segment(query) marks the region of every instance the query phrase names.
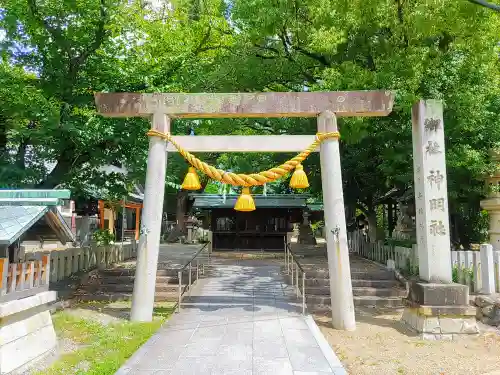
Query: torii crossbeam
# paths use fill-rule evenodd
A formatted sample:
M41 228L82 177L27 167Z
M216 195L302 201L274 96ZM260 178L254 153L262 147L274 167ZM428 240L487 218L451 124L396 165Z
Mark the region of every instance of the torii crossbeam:
M99 93L94 96L99 113L109 117L150 117L152 122L152 129L162 132L169 132L171 118L286 117L317 117L318 132L337 132L337 117L358 116L387 116L392 110L394 98L390 91L351 91L345 92L290 92L194 94L181 94ZM337 139L329 139L321 144L320 149L325 225L327 229L327 247L332 307L332 323L336 329L355 330L355 321L343 196L339 144ZM154 136L150 137L142 223L147 236L141 236L146 246L139 248L131 314L131 319L137 321L151 321L153 309L164 191L167 151L175 151L174 147L167 147L165 140ZM313 142L315 136L293 135L271 136L175 136L174 140L191 152L280 152L301 151Z

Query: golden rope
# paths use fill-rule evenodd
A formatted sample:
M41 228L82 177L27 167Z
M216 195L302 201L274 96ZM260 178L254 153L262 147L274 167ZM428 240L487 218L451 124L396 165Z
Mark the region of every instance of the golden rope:
M171 142L181 155L194 167L198 170L204 173L209 177L214 180L235 186L242 186L246 187L263 185L277 180L293 170L297 165L301 163L324 141L328 139L338 139L340 136L340 132L317 133L315 140L310 146L296 156L277 167L272 168L268 170L250 174L238 174L218 169L202 161L174 141L172 137L169 133L163 133L152 129L147 132L147 136L156 136Z

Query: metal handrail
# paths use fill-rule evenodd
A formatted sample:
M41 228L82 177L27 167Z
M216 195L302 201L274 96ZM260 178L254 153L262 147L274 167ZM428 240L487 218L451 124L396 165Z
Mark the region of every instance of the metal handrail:
M182 289L182 275L185 269L188 268L188 284L186 288L189 293L191 292L192 280L192 262L196 259L196 275L195 284L199 278L200 268L199 259L196 258L200 255L202 251L206 249L211 242L207 242L199 249L185 265L178 270L178 299L177 312L180 312L181 308L182 301L182 297L184 293ZM204 275L205 269L204 264L202 264L202 275ZM210 260L210 251L208 254L209 262Z
M292 252L290 244L287 242L285 242L285 268L287 272L287 276L291 274L291 278L292 286L296 288L297 299L300 293L302 296L302 313L305 314L306 307L305 286L306 273L302 267L299 263L296 257ZM300 291L299 284L299 269L302 274L302 291ZM293 277L295 272L295 278ZM294 268L294 264L296 265Z

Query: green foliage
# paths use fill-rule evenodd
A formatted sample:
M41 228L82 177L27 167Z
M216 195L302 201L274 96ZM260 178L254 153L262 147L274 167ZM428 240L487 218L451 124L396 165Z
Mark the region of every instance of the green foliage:
M419 266L417 265L412 265L410 259L406 259L406 262L405 267L402 271L404 275L410 277L419 276Z
M0 186L50 188L60 185L72 188L74 193L86 192L92 187L104 187L114 195L121 197L126 193L129 182L144 180L148 141L145 133L149 125L145 119L107 119L95 114L93 93L101 91L186 91L202 76L200 67L212 61L215 50L227 41L227 24L223 16L217 17L221 2L216 0L204 2L204 11L215 12L210 16L204 14L194 17L188 7L153 9L136 0L131 2L90 0L74 2L27 0L1 0L0 35L6 34L0 41L0 102ZM129 174L105 174L98 167L115 162L128 166ZM169 180L177 180L184 166L174 160L170 167Z
M111 244L112 244L115 239L115 237L113 233L106 229L99 229L94 232L92 236L94 241L96 242L98 246L107 246Z
M103 324L90 313L78 318L74 313L64 312L59 312L54 315L54 325L58 338L67 340L79 346L76 350L62 355L49 369L35 373L39 375L92 374L97 375L113 375L127 359L144 343L153 335L173 311L173 307L155 308L154 312L155 316L153 322L141 323L134 323L126 321L119 321L107 324ZM92 308L108 311L105 304L92 303ZM122 308L112 312L116 314L124 309ZM79 306L84 309L91 306Z
M318 221L310 224L313 233L317 236L319 236L321 232L325 225L324 221Z
M459 269L457 265L454 265L452 268L452 280L454 283L458 283L459 281Z
M358 210L381 225L380 205L386 202L388 191L397 191L392 198L397 198L413 186L411 105L420 99L433 98L443 100L450 211L456 242L466 247L484 237L484 223L479 204L484 195L483 176L493 169L488 159L488 149L500 143L500 71L498 63L498 34L500 19L495 13L469 2L357 0L346 2L327 0L293 1L235 0L229 3L219 0L177 0L153 9L142 1L86 0L65 3L58 0L0 0L0 7L0 64L0 187L70 187L75 193L88 191L90 187L105 187L114 200L125 194L132 181L144 182L148 143L145 133L149 126L147 119L119 119L103 118L95 113L93 92L208 92L366 90L378 89L395 91L395 108L389 116L380 118L339 118L345 202L351 216ZM198 135L219 134L315 134L315 118L284 118L280 119L178 119L172 122L172 134L189 134L192 127ZM213 154L201 155L204 160L223 169L245 173L266 169L279 164L291 156L282 154ZM167 191L176 190L188 167L178 154L168 156ZM315 153L304 164L311 186L306 192L322 197L319 156ZM105 175L98 167L115 162L126 165L130 173ZM291 193L285 180L268 185L268 193ZM215 185L208 184L207 191L215 191Z
M477 276L475 273L473 268L469 268L464 266L460 266L456 264L452 266L452 281L455 283L464 283L467 285L473 285L473 281Z

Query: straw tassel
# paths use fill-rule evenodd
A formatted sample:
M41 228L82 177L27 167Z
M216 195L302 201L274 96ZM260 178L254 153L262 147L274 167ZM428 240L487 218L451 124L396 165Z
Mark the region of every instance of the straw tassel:
M303 169L303 167L301 164L297 164L297 165L293 174L291 178L289 186L292 188L297 189L303 189L309 187L309 184L307 176Z
M200 180L195 168L193 167L189 167L188 172L185 177L181 187L186 190L199 190L201 187Z
M250 193L250 191L249 187L243 187L241 195L238 198L234 207L235 210L243 212L248 212L253 211L256 209L253 197Z

